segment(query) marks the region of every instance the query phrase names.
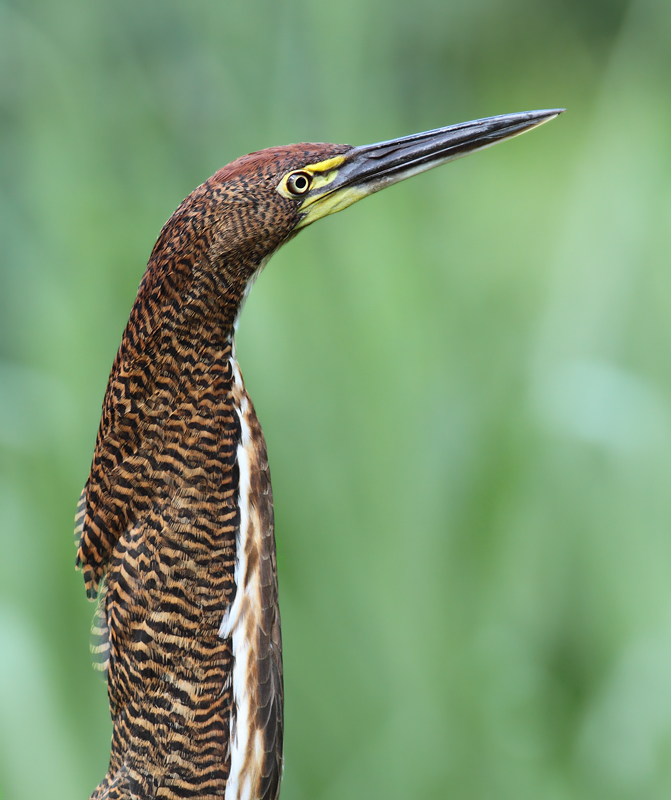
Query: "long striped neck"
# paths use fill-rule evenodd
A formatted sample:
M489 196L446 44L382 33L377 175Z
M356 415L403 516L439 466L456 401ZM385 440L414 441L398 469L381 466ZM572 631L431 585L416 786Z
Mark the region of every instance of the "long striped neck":
M240 248L229 257L210 228L203 226L212 204L212 187L205 184L187 200L165 226L154 249L110 375L91 471L80 502L78 557L90 597L106 586L97 622L100 658L109 664L108 691L114 727L108 774L93 795L94 800L160 796L169 799L188 796L208 800L276 800L282 769L282 668L271 486L264 439L234 356L234 332L244 300L277 241L250 238L250 248Z

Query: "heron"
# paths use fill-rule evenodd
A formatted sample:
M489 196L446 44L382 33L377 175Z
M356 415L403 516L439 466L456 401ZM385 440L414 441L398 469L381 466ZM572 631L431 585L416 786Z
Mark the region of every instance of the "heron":
M149 259L109 377L91 467L75 513L76 565L82 570L88 598L97 599L92 648L106 676L113 727L109 768L90 800L171 799L277 800L283 768L283 669L271 482L264 436L236 359L235 334L246 297L272 255L303 228L399 181L520 134L556 117L562 108L489 117L364 146L312 143L275 147L245 155L220 169L187 197L163 227Z

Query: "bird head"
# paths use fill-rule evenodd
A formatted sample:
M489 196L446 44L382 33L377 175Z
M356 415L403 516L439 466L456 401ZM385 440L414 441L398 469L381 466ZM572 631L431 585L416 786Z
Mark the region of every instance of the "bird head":
M411 176L485 148L525 132L557 116L562 110L555 109L505 115L472 121L396 139L358 147L328 144L299 144L273 148L244 156L225 167L213 176L213 181L231 189L237 202L243 201L255 207L256 236L271 225L286 237L323 217L341 210L371 194ZM268 214L273 206L276 210L269 221Z
M223 306L227 320L237 320L244 299L255 278L272 253L299 231L321 218L341 210L363 198L409 177L521 134L557 116L563 109L552 109L490 117L364 146L304 143L272 148L246 155L222 168L188 197L166 225L155 248L148 273L156 272L155 280L159 282L160 264L171 272L175 271L174 255L179 251L190 265L188 282L200 287L198 293L227 299Z

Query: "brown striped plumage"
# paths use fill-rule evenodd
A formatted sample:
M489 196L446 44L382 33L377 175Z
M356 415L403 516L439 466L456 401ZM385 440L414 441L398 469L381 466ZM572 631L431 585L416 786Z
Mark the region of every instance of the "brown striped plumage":
M229 771L232 702L230 638L219 637L220 625L235 593L236 532L240 529L238 448L241 441L240 404L246 399L251 436L253 497L263 536L261 550L251 554L250 568L262 569L262 614L256 631L250 679L254 725L263 733L265 754L249 797L273 799L278 796L282 762L282 677L272 501L265 445L251 402L234 378L234 326L247 285L265 258L290 236L297 222L297 203L274 192L286 170L347 150L333 145L299 145L248 155L216 173L183 202L163 229L154 248L109 378L91 471L78 509L80 533L78 556L90 598L105 584L100 612L102 659L108 661L108 691L114 726L109 771L92 798L223 798Z
M114 726L109 770L91 800L174 799L277 800L282 770L283 708L281 645L271 487L264 438L235 359L234 331L245 296L269 256L299 229L399 180L533 128L560 113L556 110L493 117L359 148L327 144L305 144L274 148L237 159L193 191L165 225L154 248L109 378L91 470L76 514L77 564L82 568L89 597L100 599L94 623L94 651L108 674L108 693Z

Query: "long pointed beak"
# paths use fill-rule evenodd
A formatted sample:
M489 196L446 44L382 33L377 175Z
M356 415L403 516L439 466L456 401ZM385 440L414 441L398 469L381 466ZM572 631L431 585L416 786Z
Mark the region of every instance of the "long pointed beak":
M532 129L558 116L565 109L550 109L496 116L463 123L374 144L356 147L344 154L341 161L323 177L306 196L301 208L305 215L297 227L304 227L319 218L343 209L362 198L407 178L513 137ZM318 170L320 165L312 165Z

